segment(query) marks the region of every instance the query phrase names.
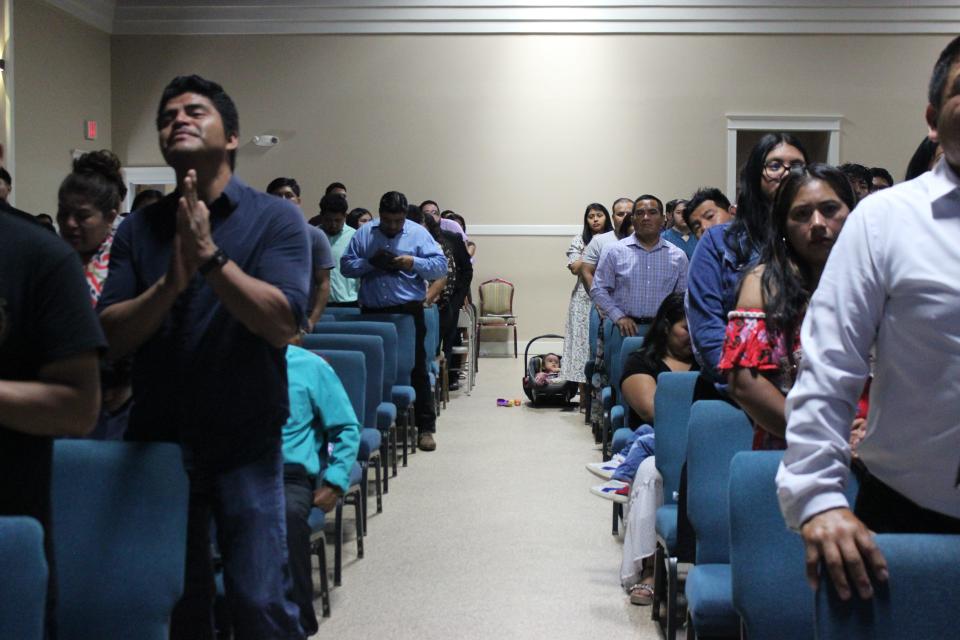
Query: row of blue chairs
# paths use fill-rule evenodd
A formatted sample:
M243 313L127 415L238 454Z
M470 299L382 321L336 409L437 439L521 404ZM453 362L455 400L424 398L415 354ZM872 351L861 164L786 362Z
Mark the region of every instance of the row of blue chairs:
M934 588L960 576L960 536L881 535L876 538L890 565L891 582L870 601L841 601L827 578L813 596L804 577L804 551L800 536L786 529L777 501L775 477L783 452L751 451L753 429L745 414L724 401L701 401L691 404L696 373L669 373L660 375L655 399L657 444L656 465L663 478L664 504L657 512L656 527L658 537L653 618L661 625L666 638L672 638L685 620L688 638L860 638L949 637L960 624L960 615L946 587ZM686 611L679 605L681 589L677 567L677 502L682 465L687 464L687 514L696 537L695 562L685 580ZM853 475L846 492L852 504L858 487Z

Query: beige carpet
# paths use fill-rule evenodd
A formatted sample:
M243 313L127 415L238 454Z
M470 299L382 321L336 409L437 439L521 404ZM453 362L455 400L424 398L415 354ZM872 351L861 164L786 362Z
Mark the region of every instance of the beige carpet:
M356 560L354 544L347 543L343 585L332 592L332 618L321 620L318 638L435 639L592 639L659 638L647 607L631 606L617 583L622 544L611 533L611 505L588 492L597 479L586 472L583 465L600 457L580 413L527 407L521 384L523 363L510 359L481 359L478 383L470 397L459 391L438 420L437 452L415 454L392 482L381 515L370 515L365 559ZM496 407L496 397L523 398L524 407Z

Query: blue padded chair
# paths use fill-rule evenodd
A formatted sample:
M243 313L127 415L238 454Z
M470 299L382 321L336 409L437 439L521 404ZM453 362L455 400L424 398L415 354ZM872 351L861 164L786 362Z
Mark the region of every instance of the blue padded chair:
M21 640L42 640L44 636L46 599L48 584L48 566L43 548L44 532L39 522L33 518L17 516L0 517L0 608L0 637Z
M345 504L353 505L355 511L358 558L363 558L363 540L366 530L366 506L365 502L366 474L362 464L356 462L351 469L347 492L339 499L335 510L334 533L334 585L339 586L342 582L342 553L344 533L343 518L343 508ZM356 415L361 416L366 408L367 378L366 357L362 351L321 349L312 351L326 360L334 370L344 387ZM320 559L322 569L326 567L325 549L321 550L321 545L326 543L323 533L324 520L323 513L319 508L312 508L309 520L311 528L311 546ZM316 477L317 488L322 487L322 473ZM329 597L325 607L329 616Z
M678 559L675 555L677 536L677 496L682 466L685 460L689 418L698 374L694 372L667 372L659 375L655 396L656 466L663 480L663 505L656 511L656 524L657 544L654 563L655 573L655 588L652 609L652 619L659 622L661 604L666 600L667 628L674 633L678 620L677 594L678 582L677 573Z
M604 419L602 424L601 441L601 449L604 461L609 459L612 454L611 449L611 437L616 428L623 426L624 412L619 408L622 397L619 387L620 378L622 374L623 364L631 351L638 349L649 326L644 325L638 326L638 335L625 338L621 335L618 327L607 320L604 325L606 329L604 350L605 358L605 367L608 373L609 385L602 390L603 411ZM631 346L625 355L623 346L625 341L630 341ZM618 421L615 425L614 420Z
M303 336L302 348L313 350L331 350L358 351L364 354L366 369L366 377L355 382L364 386L364 402L362 411L356 414L362 425L360 445L357 459L363 471L362 488L361 496L364 503L364 525L366 520L366 497L368 486L368 470L370 465L374 466L376 479L380 479L383 462L381 458L382 435L376 424L377 407L379 403L383 374L383 341L379 336L359 335L320 334L314 333ZM381 485L379 480L376 484L376 492L379 500ZM349 395L351 386L341 377Z
M691 408L687 452L687 513L696 535L696 563L687 576L685 590L688 606L688 635L691 628L698 638L739 636L740 622L733 603L730 557L730 533L729 484L731 461L738 452L751 450L754 429L745 413L724 401L697 401Z
M395 324L383 322L352 321L331 323L315 326L312 333L348 335L376 335L382 338L384 349L383 385L380 392L376 418L377 426L385 437L380 449L384 467L383 486L382 493L388 493L388 482L386 469L390 462L390 448L396 437L397 406L392 402L392 389L396 382L397 358L397 334ZM393 465L395 474L397 464L395 447L393 447ZM378 513L382 510L378 500Z
M326 515L321 509L315 507L311 509L308 520L309 527L311 531L310 538L311 552L317 556L319 565L321 609L322 617L327 618L331 616L331 608L330 589L328 573L329 572L326 555L325 519Z
M143 638L160 640L168 637L170 615L183 590L189 488L179 445L168 443L137 443L113 441L61 440L54 442L52 480L52 519L54 523L54 552L59 594L57 606L58 636L61 640L100 638Z
M408 449L412 438L413 446L411 453L416 453L416 440L414 420L414 404L417 396L411 384L411 374L415 364L416 342L416 331L413 317L405 314L364 314L360 316L350 315L341 316L341 321L360 321L391 322L396 326L398 339L397 382L392 391L392 399L397 408L397 417L398 431L404 435L402 444L403 466L407 466Z
M611 387L616 389L619 402L610 409L610 426L604 425L602 436L602 447L604 459L609 459L617 451L622 448L633 434L633 430L625 427L625 416L629 415L629 407L619 389L619 381L627 359L632 352L640 348L644 338L640 336L633 336L622 339L620 350L616 357L618 361L617 366L612 370L615 377L610 379ZM622 518L623 507L621 503L614 502L612 508L612 535L618 535L619 527L619 522ZM617 429L617 433L611 438L611 429Z
M889 640L911 638L955 638L960 628L960 609L957 605L956 586L960 581L960 535L902 534L878 534L875 541L887 561L889 578L886 584L874 583L874 597L864 602L855 593L848 602L840 600L826 571L821 570L821 581L816 595L815 614L816 637L823 640L852 639Z
M318 320L318 323L330 323L336 321L336 316L330 314L322 314Z
M734 607L739 615L747 638L776 638L784 640L805 640L814 637L814 611L812 595L805 578L804 563L804 547L800 536L786 529L776 494L775 477L783 456L783 451L753 451L737 453L731 463L729 496L730 504L730 558ZM852 504L857 492L857 480L851 474L846 493Z
M340 319L344 316L360 315L361 311L359 307L339 307L329 306L324 310L324 314L328 314L333 315Z

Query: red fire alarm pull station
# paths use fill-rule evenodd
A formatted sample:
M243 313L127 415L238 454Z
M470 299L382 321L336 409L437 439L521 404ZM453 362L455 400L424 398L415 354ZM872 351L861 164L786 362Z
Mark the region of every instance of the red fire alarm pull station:
M93 120L85 120L85 140L96 140L97 136L97 122Z

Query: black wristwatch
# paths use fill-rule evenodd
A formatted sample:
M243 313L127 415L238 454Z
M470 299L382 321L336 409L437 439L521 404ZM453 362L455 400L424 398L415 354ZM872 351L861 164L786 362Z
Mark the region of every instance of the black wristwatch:
M205 276L214 269L222 268L229 260L229 258L223 250L218 248L217 250L209 259L199 266L198 270L200 274Z

